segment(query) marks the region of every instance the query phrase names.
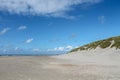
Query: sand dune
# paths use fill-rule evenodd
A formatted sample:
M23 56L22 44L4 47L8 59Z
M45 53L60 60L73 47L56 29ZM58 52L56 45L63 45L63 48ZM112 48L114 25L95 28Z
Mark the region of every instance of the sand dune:
M78 63L82 62L86 62L98 64L105 65L120 65L120 61L119 63L120 59L120 49L116 50L115 48L108 48L104 49L98 48L94 50L92 49L93 50L79 51L73 52L65 55L57 56L53 56L54 58L63 59L69 60L74 63L78 62Z

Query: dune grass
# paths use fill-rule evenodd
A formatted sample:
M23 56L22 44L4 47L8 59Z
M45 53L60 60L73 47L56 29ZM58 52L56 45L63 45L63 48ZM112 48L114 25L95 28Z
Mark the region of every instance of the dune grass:
M111 48L115 47L116 49L120 49L120 36L116 36L118 37L113 37L106 39L93 42L89 44L87 44L83 46L76 48L70 51L70 52L74 52L80 50L80 51L85 50L96 49L98 46L103 49L106 48L110 47ZM114 41L114 43L111 42Z

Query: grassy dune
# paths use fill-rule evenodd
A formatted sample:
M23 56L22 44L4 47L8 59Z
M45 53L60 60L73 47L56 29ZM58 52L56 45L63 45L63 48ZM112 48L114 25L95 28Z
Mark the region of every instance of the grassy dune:
M102 49L110 47L110 48L114 48L113 47L117 49L120 49L120 36L116 36L118 37L113 37L106 39L93 42L89 44L87 44L85 45L72 50L69 52L74 52L79 50L83 51L81 50L85 50L96 49L98 47L102 48Z

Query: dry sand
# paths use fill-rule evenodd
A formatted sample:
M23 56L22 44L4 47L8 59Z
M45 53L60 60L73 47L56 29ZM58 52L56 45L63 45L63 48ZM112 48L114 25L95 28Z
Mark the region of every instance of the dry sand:
M71 54L58 56L47 57L33 56L28 56L14 57L16 56L10 57L0 57L0 80L120 80L120 58L119 51L113 54L114 53L110 53L106 55L104 52L100 51L103 54L96 54L95 55L96 51L88 51L91 53L87 54L83 54L89 52L81 52L79 51ZM108 50L107 53L109 52ZM111 50L110 52L112 52ZM92 53L94 54L91 54Z

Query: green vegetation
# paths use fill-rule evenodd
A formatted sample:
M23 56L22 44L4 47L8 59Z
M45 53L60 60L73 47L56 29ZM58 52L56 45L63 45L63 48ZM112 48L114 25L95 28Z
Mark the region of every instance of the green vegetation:
M72 50L69 52L74 52L79 50L83 51L81 50L85 50L96 49L98 46L103 49L108 47L112 48L115 47L116 49L120 49L120 36L116 36L118 37L112 37L107 39L101 40L94 42L91 43L80 47ZM113 42L115 43L112 43Z
M111 44L111 42L109 41L103 41L100 45L101 48L106 48L110 46Z

